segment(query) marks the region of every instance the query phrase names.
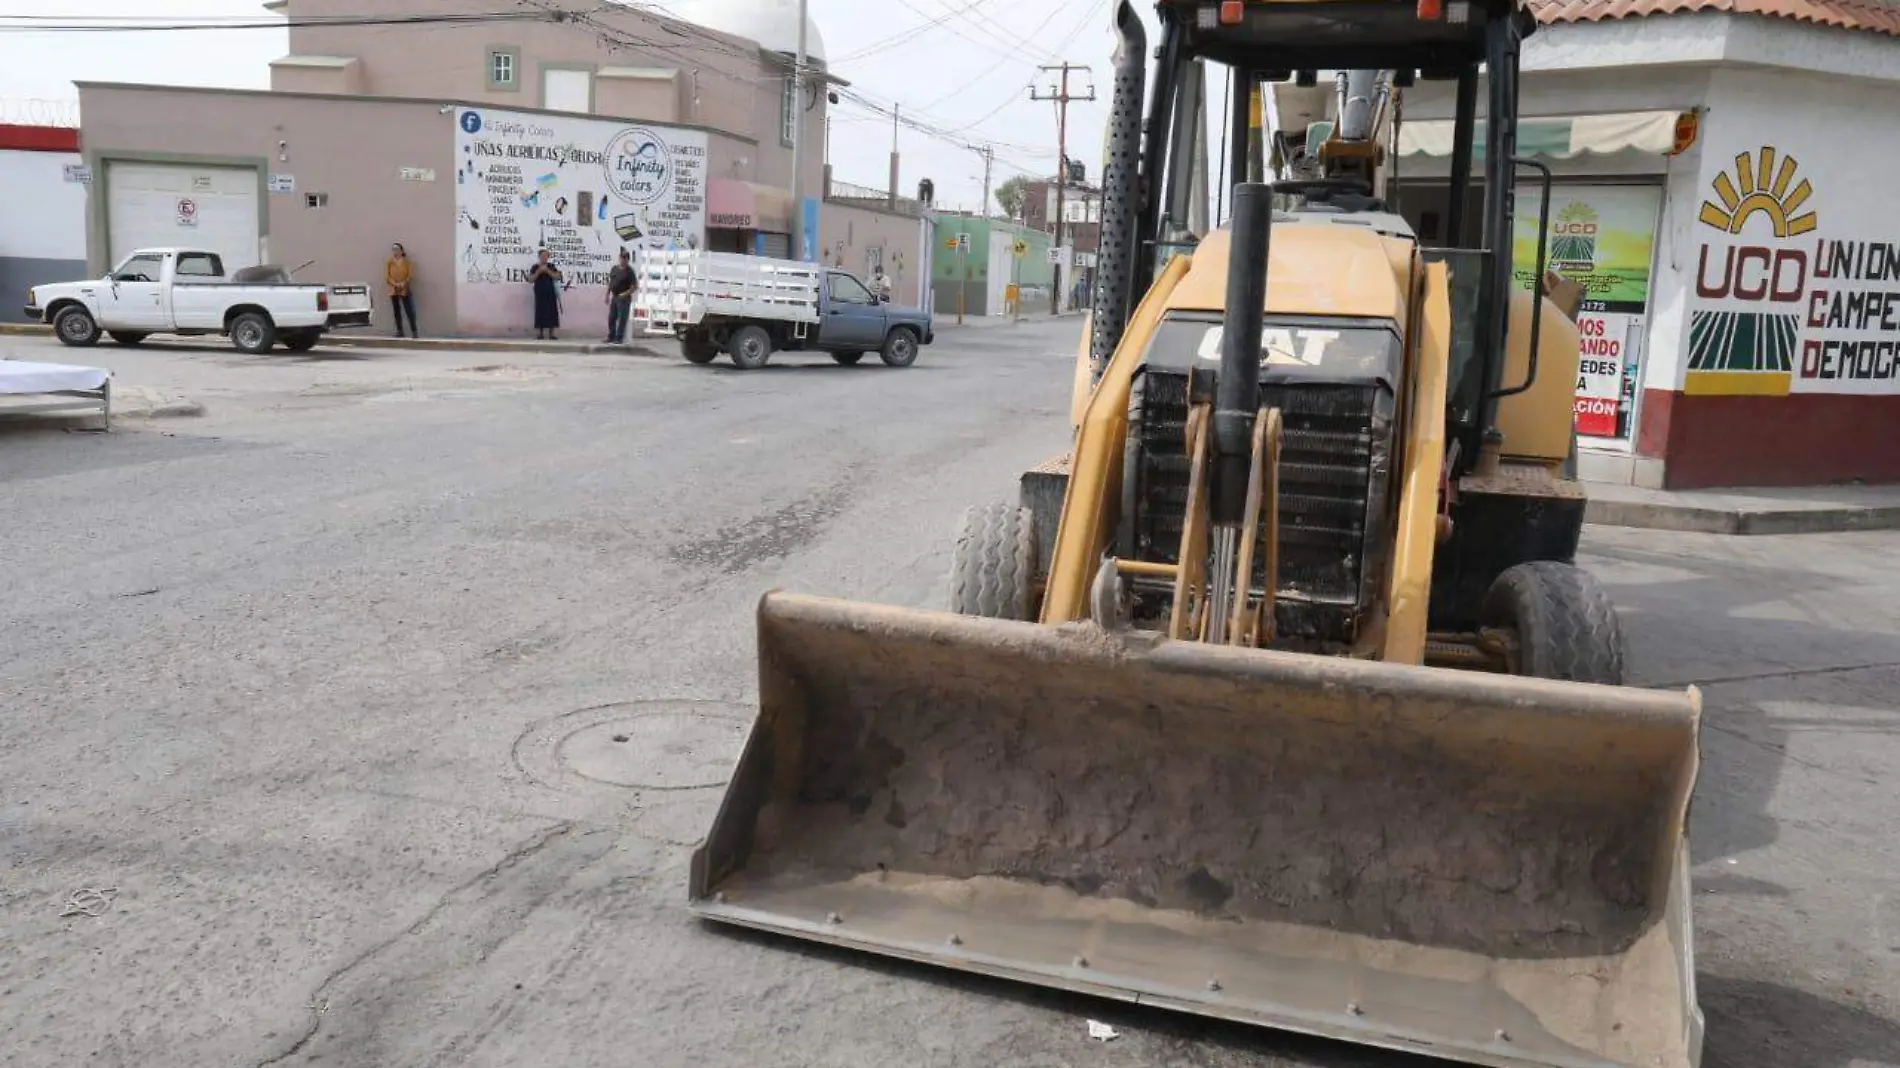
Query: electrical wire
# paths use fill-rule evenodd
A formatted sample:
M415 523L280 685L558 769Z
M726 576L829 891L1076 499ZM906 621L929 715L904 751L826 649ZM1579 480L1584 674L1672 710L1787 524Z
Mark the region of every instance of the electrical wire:
M919 25L911 27L837 58L836 63L860 59L885 51L914 39L925 31L960 15L972 12L993 0L972 0L961 8L948 11Z

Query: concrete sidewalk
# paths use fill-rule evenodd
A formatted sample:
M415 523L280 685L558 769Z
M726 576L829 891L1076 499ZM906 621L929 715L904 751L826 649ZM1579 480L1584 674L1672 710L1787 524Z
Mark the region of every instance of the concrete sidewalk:
M1739 488L1715 490L1672 491L1647 489L1621 484L1588 482L1587 524L1733 535L1801 534L1900 528L1900 485Z

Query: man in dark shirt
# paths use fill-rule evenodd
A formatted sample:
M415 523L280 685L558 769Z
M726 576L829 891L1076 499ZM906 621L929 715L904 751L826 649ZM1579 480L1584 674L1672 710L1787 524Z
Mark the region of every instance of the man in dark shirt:
M619 254L618 262L610 271L607 289L607 299L609 310L607 344L624 344L635 283L635 275L630 263L629 253L623 248Z

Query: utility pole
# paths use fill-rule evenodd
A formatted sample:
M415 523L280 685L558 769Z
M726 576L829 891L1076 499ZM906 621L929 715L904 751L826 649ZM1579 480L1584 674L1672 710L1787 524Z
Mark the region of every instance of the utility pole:
M806 246L809 237L806 233L802 173L802 168L807 52L808 0L798 0L798 29L792 97L792 174L791 185L792 207L791 233L792 243L791 258L800 261L806 260Z
M1062 249L1064 194L1067 180L1066 123L1067 107L1072 100L1089 101L1096 99L1092 79L1086 96L1072 95L1068 84L1071 71L1089 73L1089 67L1065 62L1058 65L1041 65L1038 70L1059 72L1059 87L1051 95L1040 95L1035 87L1031 85L1031 100L1054 100L1058 107L1058 158L1055 213L1055 224L1053 249ZM1063 285L1062 264L1058 261L1052 267L1051 314L1059 314L1062 305Z
M989 210L991 201L991 178L994 153L993 146L987 145L971 149L984 159L983 186L983 198L979 215L984 218L988 218L992 216Z
M898 146L900 105L894 102L892 110L892 142L889 165L887 207L895 211L898 194L900 166Z

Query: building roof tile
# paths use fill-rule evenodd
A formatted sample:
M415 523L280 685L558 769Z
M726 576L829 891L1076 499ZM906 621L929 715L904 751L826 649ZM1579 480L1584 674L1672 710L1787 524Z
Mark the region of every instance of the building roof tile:
M1900 3L1893 0L1531 0L1540 21L1547 24L1604 21L1629 18L1710 11L1749 14L1900 37Z

